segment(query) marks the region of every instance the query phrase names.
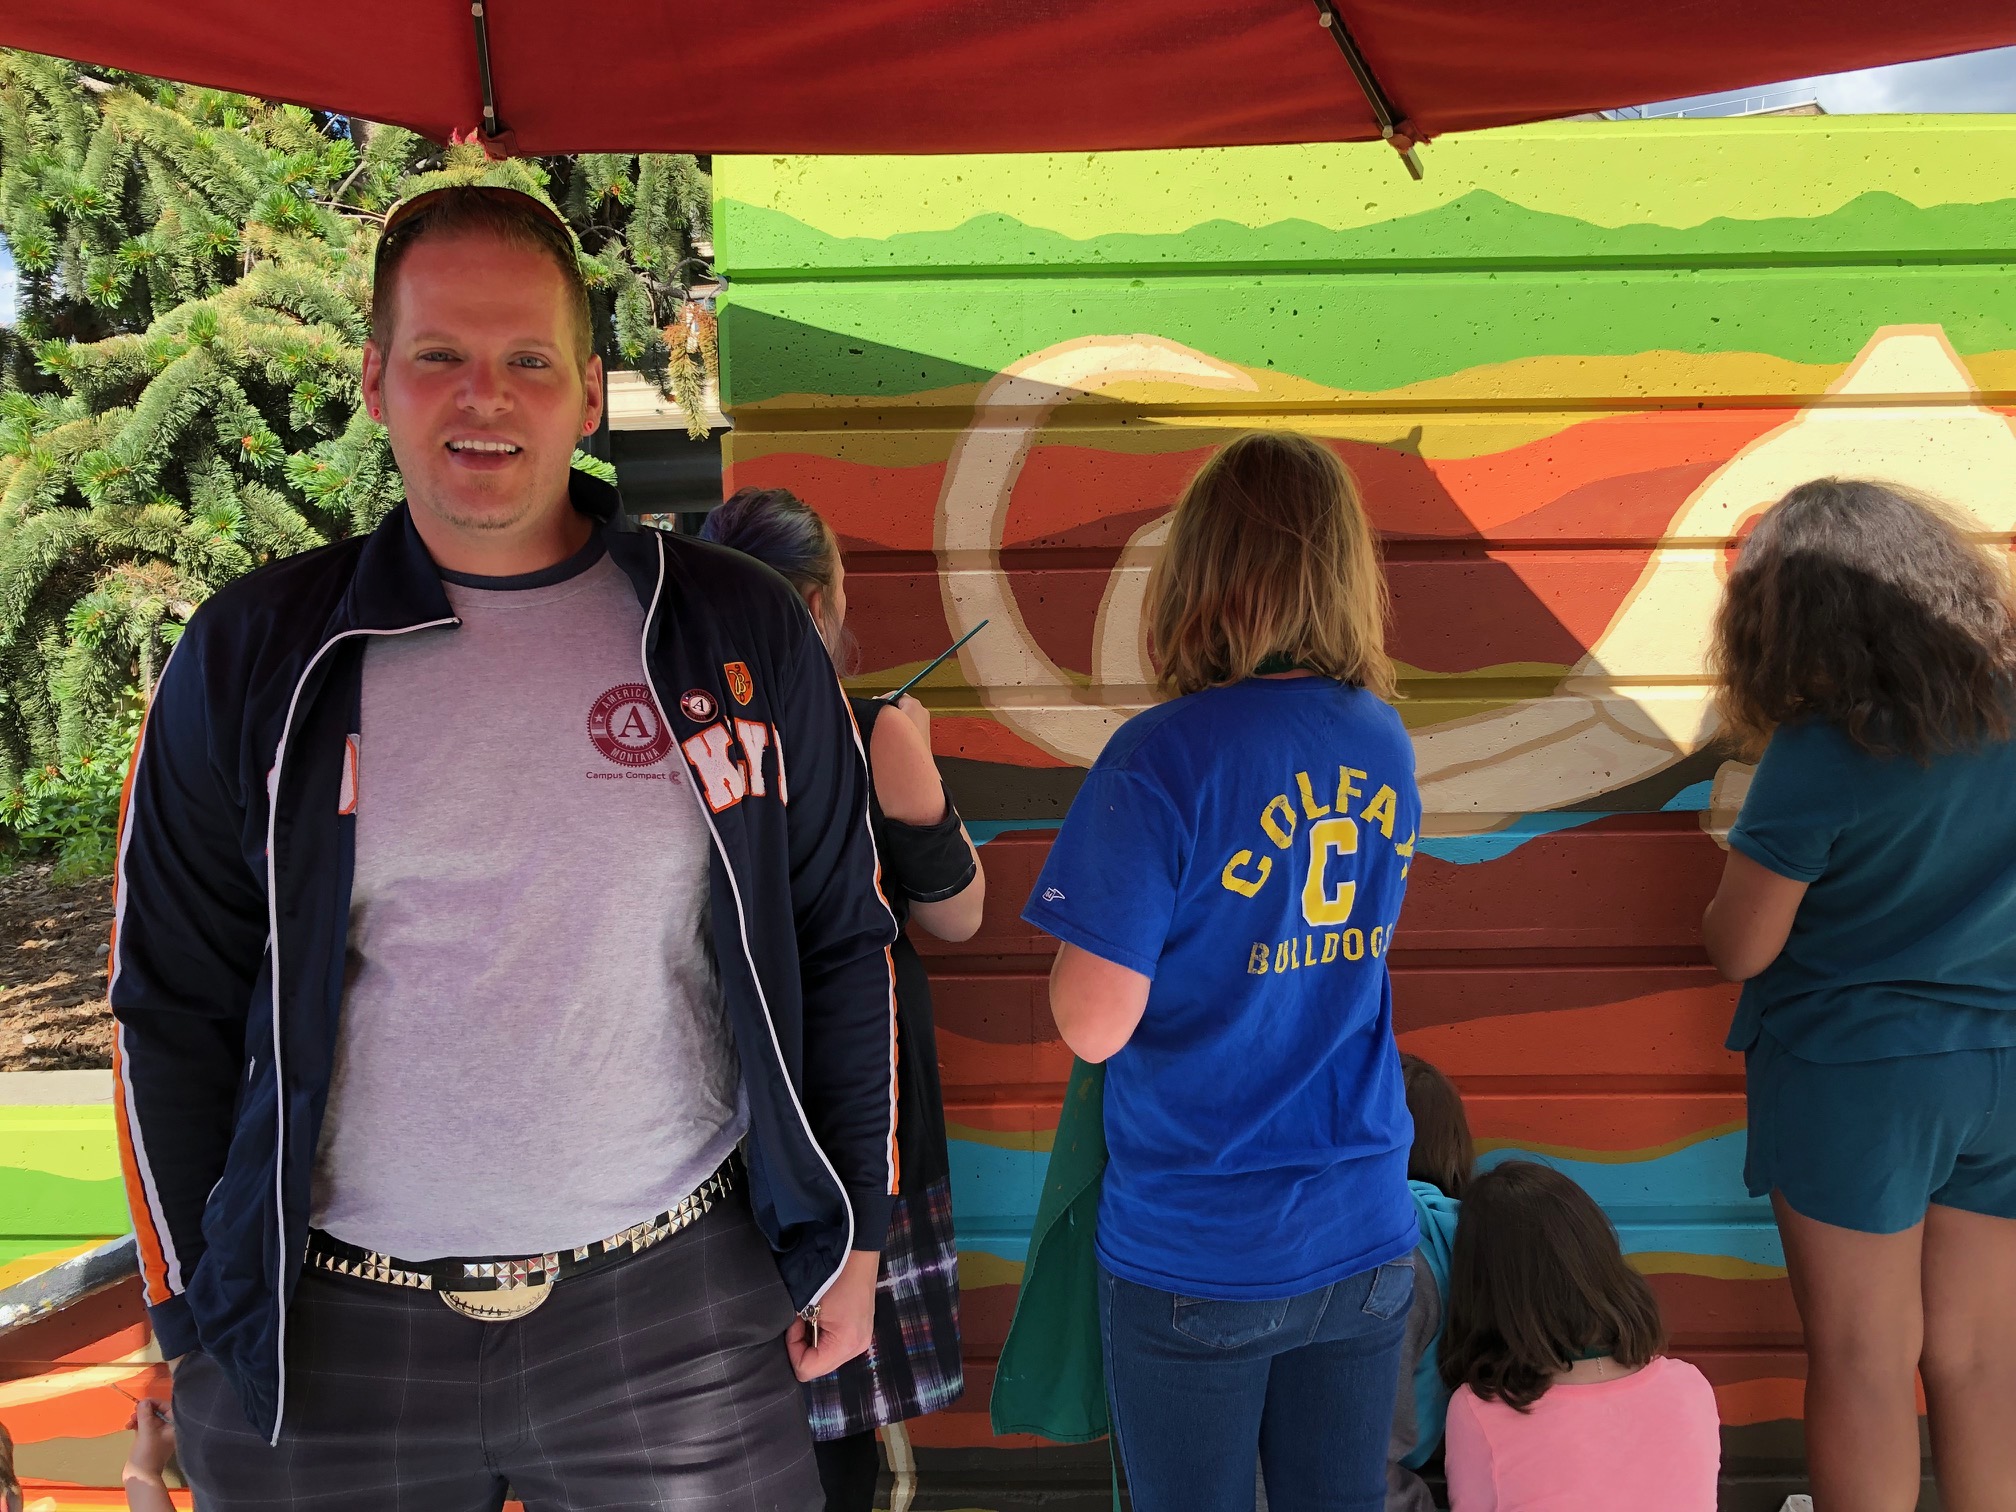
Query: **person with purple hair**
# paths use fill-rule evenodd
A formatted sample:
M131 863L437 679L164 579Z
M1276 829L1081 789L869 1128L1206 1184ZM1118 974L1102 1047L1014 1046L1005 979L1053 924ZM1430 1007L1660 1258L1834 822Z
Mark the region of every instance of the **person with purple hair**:
M897 1015L899 1191L883 1246L870 1350L805 1386L827 1512L867 1512L872 1505L878 1472L875 1429L942 1409L962 1395L957 1264L951 1215L949 1162L928 978L905 929L894 945ZM915 924L943 940L971 938L981 923L985 894L983 867L931 755L928 711L913 696L900 699L850 698L870 760L871 820L886 893L901 925ZM711 513L700 534L774 568L799 592L839 671L848 671L855 649L846 625L845 571L837 537L825 520L788 490L744 488Z

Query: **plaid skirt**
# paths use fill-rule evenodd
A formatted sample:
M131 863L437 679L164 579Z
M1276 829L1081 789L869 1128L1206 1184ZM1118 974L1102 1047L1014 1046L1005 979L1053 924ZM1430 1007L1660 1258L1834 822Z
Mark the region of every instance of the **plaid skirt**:
M804 1387L813 1437L820 1442L843 1438L942 1409L958 1399L964 1390L958 1317L958 1280L949 1179L941 1177L913 1193L898 1196L893 1207L877 1289L873 1339L868 1352Z

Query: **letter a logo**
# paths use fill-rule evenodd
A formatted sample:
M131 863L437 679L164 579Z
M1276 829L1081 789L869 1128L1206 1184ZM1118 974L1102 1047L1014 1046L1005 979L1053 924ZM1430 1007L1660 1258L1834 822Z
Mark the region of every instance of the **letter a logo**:
M745 663L740 661L724 663L724 670L729 690L738 705L747 706L753 697L753 683Z
M650 689L642 683L623 684L605 691L592 705L587 723L590 741L605 759L620 766L638 768L654 765L669 755L672 743Z

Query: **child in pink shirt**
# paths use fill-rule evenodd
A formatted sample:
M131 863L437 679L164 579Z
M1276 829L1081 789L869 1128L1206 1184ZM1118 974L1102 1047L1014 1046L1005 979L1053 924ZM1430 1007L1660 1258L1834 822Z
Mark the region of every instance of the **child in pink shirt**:
M1567 1176L1532 1162L1508 1162L1476 1178L1466 1192L1455 1240L1441 1368L1453 1391L1447 1416L1446 1475L1453 1512L1713 1512L1717 1505L1719 1421L1712 1389L1695 1366L1663 1355L1663 1333L1656 1301L1644 1280L1625 1264L1614 1232L1595 1202Z

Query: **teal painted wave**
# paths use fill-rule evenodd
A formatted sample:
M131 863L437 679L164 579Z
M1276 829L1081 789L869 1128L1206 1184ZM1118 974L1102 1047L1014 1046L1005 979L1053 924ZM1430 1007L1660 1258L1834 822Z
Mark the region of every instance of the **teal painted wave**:
M1577 811L1559 810L1524 815L1505 828L1481 835L1427 838L1419 842L1420 851L1452 864L1469 865L1500 859L1532 840L1616 816L1616 811ZM1661 812L1699 812L1708 809L1713 781L1702 781L1687 786L1660 805Z
M1739 1133L1707 1139L1670 1154L1643 1161L1577 1161L1515 1149L1494 1150L1479 1163L1487 1168L1511 1159L1534 1159L1564 1172L1584 1187L1611 1215L1627 1253L1673 1253L1732 1258L1768 1266L1783 1266L1783 1253L1767 1201L1748 1197L1742 1178L1744 1136ZM1043 1152L1014 1150L956 1139L951 1144L955 1223L960 1248L1018 1262L1026 1260L1028 1237L1049 1156Z
M1431 838L1419 842L1420 851L1452 864L1476 864L1501 858L1531 840L1617 816L1612 811L1549 811L1522 816L1504 829L1481 835ZM1006 833L1055 830L1061 822L1053 818L1014 820L966 820L967 829L976 845L984 845ZM1708 809L1712 782L1704 781L1689 785L1660 805L1663 812L1696 812Z
M1496 1150L1479 1159L1485 1170L1513 1159L1537 1161L1569 1175L1602 1205L1617 1226L1626 1253L1663 1252L1731 1257L1769 1266L1784 1266L1783 1252L1767 1199L1749 1197L1743 1178L1746 1135L1738 1132L1703 1140L1675 1152L1645 1161L1583 1161L1511 1148Z
M965 826L975 846L983 846L1005 833L1036 831L1054 831L1060 827L1061 820L1053 818L1015 820L965 820Z

